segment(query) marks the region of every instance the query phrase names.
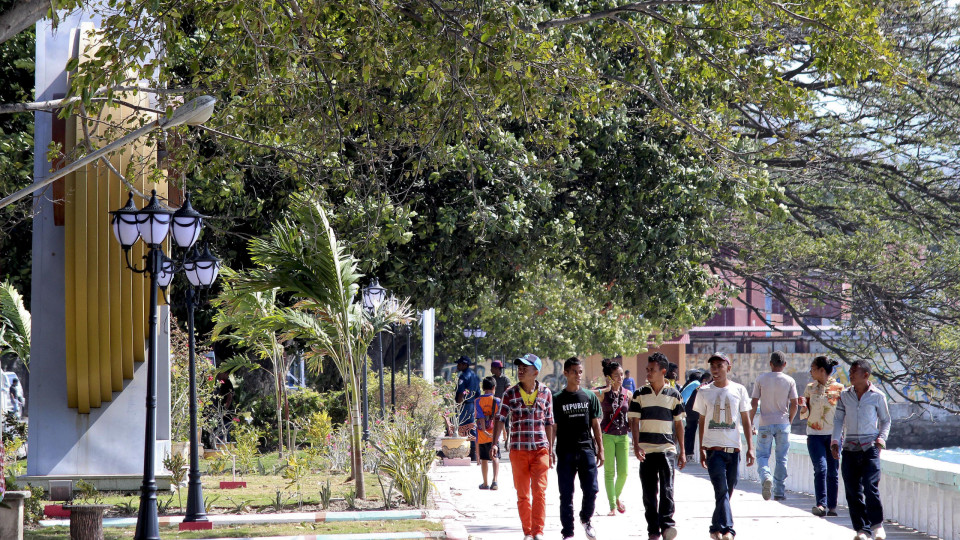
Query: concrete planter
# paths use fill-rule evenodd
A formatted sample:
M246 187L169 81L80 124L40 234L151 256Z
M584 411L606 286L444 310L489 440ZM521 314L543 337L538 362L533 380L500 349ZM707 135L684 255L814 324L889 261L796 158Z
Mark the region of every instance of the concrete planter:
M7 540L23 540L24 502L32 494L28 491L8 491L4 494L0 509L0 538Z
M449 459L461 459L469 456L470 448L470 442L468 438L464 437L443 437L441 440L441 446L444 456Z

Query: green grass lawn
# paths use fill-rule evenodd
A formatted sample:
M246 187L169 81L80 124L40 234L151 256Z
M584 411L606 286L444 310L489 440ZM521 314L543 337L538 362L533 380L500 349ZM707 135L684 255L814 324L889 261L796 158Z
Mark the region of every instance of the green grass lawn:
M348 473L335 474L330 472L312 471L303 478L300 485L301 496L297 494L297 487L281 476L276 452L259 457L263 468L276 474L261 475L255 472L236 476L236 481L247 481L247 487L238 489L219 489L220 481L234 481L231 473L218 476L208 475L207 471L212 460L201 460L201 467L204 498L212 513L240 513L294 511L321 511L320 489L329 479L333 501L327 510L334 511L348 510L345 498L354 492L354 481L347 481ZM139 493L101 492L99 503L115 506L107 513L107 517L135 516L139 503ZM382 491L378 476L372 473L365 473L366 499L356 501L356 509L378 510L384 508ZM187 487L182 485L179 492L161 491L158 495L161 515L182 514L187 501ZM400 502L395 493L394 506ZM56 504L51 501L44 501L43 504Z
M243 525L218 527L212 530L179 532L176 528L160 528L162 539L197 539L268 536L333 534L424 531L443 531L442 523L426 520L398 520L393 521L344 522L332 523L308 523L300 525L287 524L283 525ZM25 531L24 540L61 540L69 537L69 527L55 527ZM119 540L133 538L134 528L117 529L104 528L105 540Z

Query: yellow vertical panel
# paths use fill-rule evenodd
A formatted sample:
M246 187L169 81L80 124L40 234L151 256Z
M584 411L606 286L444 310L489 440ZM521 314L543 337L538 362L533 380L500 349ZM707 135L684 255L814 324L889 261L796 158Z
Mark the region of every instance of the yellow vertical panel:
M99 407L101 403L101 379L100 356L99 323L99 300L100 296L98 278L99 246L96 222L96 217L99 211L98 196L98 185L99 163L86 166L87 210L85 217L86 243L86 280L88 292L86 301L87 325L88 366L89 374L89 397L91 407Z
M147 323L147 305L144 300L144 293L149 288L145 286L147 279L146 275L138 275L133 281L132 292L130 296L132 305L132 313L131 322L133 333L133 346L134 358L136 362L143 362L146 358L146 339L145 330ZM136 265L142 267L145 263L146 245L141 239L133 249L131 254ZM136 168L137 172L132 174L136 177L131 180L140 192L149 195L149 190L145 191L146 185L145 178L138 165ZM141 208L146 205L147 201L139 200L137 206ZM134 148L139 144L133 142ZM132 153L137 156L137 151Z
M64 204L65 218L64 222L65 246L65 345L66 375L68 407L78 408L77 375L77 341L76 328L78 321L76 314L76 245L74 241L76 226L76 174L70 174L65 177L65 199ZM69 152L74 147L76 139L75 123L74 118L69 118L66 123L64 152Z
M75 260L74 287L76 322L76 372L78 407L79 413L90 413L90 375L89 366L87 297L89 292L87 280L87 257L89 252L87 246L87 237L85 225L88 211L87 198L88 191L87 172L86 168L81 168L75 174L75 217L74 226Z
M100 381L100 392L102 401L112 401L114 387L113 364L110 335L111 303L110 297L113 291L110 285L110 263L109 250L112 234L110 227L108 212L114 208L110 206L110 178L112 174L107 166L101 166L99 170L97 195L98 211L94 218L95 227L98 244L97 280L100 293L97 300L99 313Z
M123 387L123 381L125 377L132 378L133 372L132 351L127 354L124 348L122 326L127 319L122 318L122 280L121 273L133 273L126 269L121 247L114 237L112 230L108 222L108 228L106 232L108 239L107 256L108 260L109 312L110 310L109 332L111 363L111 383L113 391L121 391ZM114 175L110 175L107 188L109 209L114 210L120 208L125 204L125 200L122 196L123 188L122 182ZM124 163L121 154L117 154L110 159L117 170L123 172ZM124 359L128 355L130 360L129 376L127 375Z

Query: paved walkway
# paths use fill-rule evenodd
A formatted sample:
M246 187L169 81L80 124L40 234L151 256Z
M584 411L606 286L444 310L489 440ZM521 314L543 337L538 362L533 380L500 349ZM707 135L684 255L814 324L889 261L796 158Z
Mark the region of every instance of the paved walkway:
M499 491L482 491L477 488L481 482L479 466L436 467L432 475L438 494L438 513L463 525L473 540L521 540L523 535L516 509L516 498L509 462L501 465ZM738 538L749 540L773 539L782 540L848 540L854 537L846 510L841 508L839 517L819 518L809 513L813 503L813 496L788 492L786 502L763 501L759 484L741 480L733 497L732 506ZM680 539L693 538L706 539L714 505L712 488L705 470L695 463L676 476L677 511L675 515ZM639 481L638 462L631 458L629 476L621 499L627 507L627 513L611 517L606 516L607 506L601 469L597 513L593 520L600 540L647 538ZM547 514L545 539L560 540L559 499L555 474L551 471L547 496ZM888 540L918 540L932 537L887 523ZM576 539L586 539L578 523ZM579 488L575 496L575 505L579 508Z

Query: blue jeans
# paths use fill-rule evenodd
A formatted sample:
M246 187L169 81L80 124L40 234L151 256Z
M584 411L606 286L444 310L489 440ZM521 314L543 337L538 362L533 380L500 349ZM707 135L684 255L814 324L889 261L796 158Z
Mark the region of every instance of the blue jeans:
M581 523L589 523L594 513L597 494L599 490L596 452L592 449L583 448L575 450L561 450L557 452L557 461L556 466L560 496L560 514L563 537L572 537L574 533L574 480L578 477L582 496L581 509L579 515Z
M836 509L838 497L838 479L839 461L834 459L830 447L832 435L807 435L807 442L808 451L813 465L816 502L817 506L821 506L828 509Z
M776 443L776 461L773 475L773 495L781 497L785 495L785 481L787 477L787 459L789 444L790 424L775 424L758 427L757 442L757 461L759 477L761 484L772 476L769 464L773 444Z
M853 529L858 531L867 530L872 526L883 522L883 510L878 487L881 476L879 449L872 447L863 451L854 451L846 450L842 451L841 469L845 485L845 491Z
M740 452L731 453L713 450L707 450L707 467L710 479L714 488L716 504L709 532L715 532L736 534L733 528L733 520L730 502L730 498L738 482L738 470L740 458Z

